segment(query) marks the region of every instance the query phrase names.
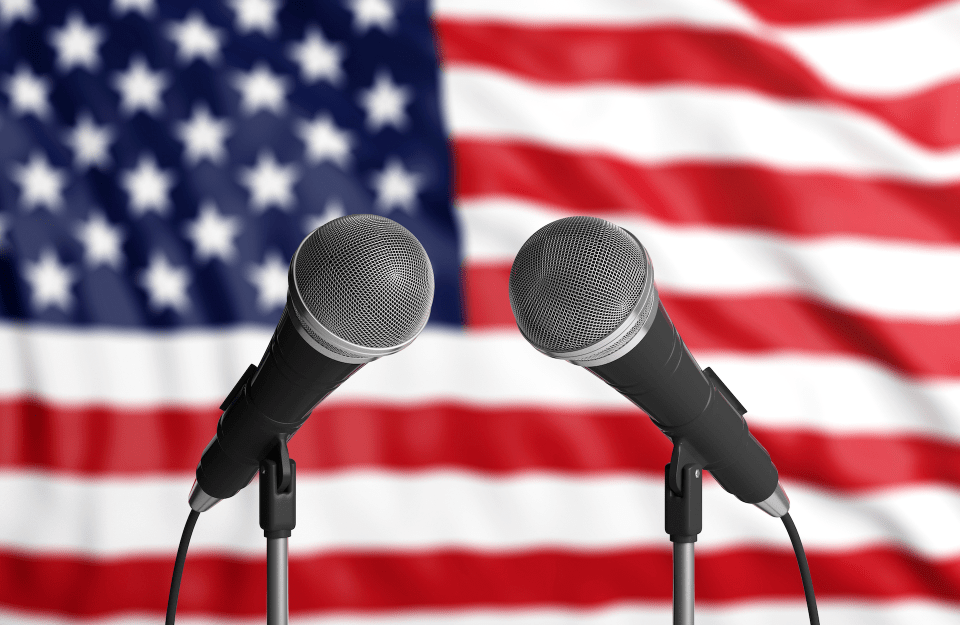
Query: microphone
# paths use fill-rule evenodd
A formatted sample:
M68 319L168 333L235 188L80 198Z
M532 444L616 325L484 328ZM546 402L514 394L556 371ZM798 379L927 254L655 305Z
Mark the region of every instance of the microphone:
M536 349L551 357L567 360L592 372L646 412L657 427L674 442L675 475L688 460L710 471L723 488L745 502L754 504L772 516L781 517L789 512L789 501L778 480L778 473L767 452L750 433L744 418L745 408L711 369L702 370L683 342L659 299L648 252L630 232L602 219L578 216L557 220L541 228L526 241L515 258L509 278L509 301L521 333Z
M377 215L349 215L327 222L304 239L291 260L288 278L288 300L272 338L258 366L250 365L221 405L222 414L215 435L202 453L189 499L191 508L200 513L245 487L257 473L261 461L279 445L284 445L307 419L315 406L366 363L406 348L419 334L428 320L434 292L434 274L425 249L409 231L392 220Z

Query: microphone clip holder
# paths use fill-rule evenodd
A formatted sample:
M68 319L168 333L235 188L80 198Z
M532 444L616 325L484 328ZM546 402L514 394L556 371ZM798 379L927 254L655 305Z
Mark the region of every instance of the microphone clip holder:
M665 466L665 529L673 543L673 625L694 625L694 544L702 528L702 485L703 469L682 439L675 441L670 464Z
M696 537L702 530L702 467L690 452L684 441L680 440L674 446L671 462L665 468L665 528L672 542L696 542Z
M296 524L296 462L290 459L285 436L277 436L277 443L259 465L259 521L267 541L267 625L289 625L288 590L288 539Z
M260 464L259 503L259 520L266 539L291 537L291 530L295 528L296 522L296 462L290 459L285 436L277 436L278 443Z

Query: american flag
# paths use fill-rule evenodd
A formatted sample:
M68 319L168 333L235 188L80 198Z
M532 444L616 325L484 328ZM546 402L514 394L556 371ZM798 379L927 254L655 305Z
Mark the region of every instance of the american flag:
M572 213L602 216L631 230L650 251L664 305L701 366L711 366L747 407L751 429L777 464L807 551L824 623L960 624L960 15L960 3L925 0L762 1L758 0L334 0L326 2L139 0L0 0L0 575L0 623L137 625L162 619L193 470L219 416L218 405L249 363L259 361L285 301L287 262L306 232L346 213L382 213L409 228L428 249L438 281L431 322L410 348L367 366L328 398L290 443L300 471L297 526L290 541L290 608L293 622L338 625L617 625L671 622L671 545L663 529L663 472L670 445L641 412L584 370L537 354L516 331L505 290L510 264L523 241L543 224ZM706 480L703 530L697 545L697 618L699 623L807 623L799 574L782 525ZM262 622L265 611L265 547L253 486L201 515L186 562L177 619L185 623Z

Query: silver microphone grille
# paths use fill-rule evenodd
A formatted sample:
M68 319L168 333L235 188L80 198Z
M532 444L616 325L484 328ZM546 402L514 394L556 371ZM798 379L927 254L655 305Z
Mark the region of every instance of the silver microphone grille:
M303 327L313 340L342 360L354 359L364 361L398 351L411 342L425 326L430 312L434 290L434 278L431 264L424 248L408 230L392 220L376 215L361 214L344 216L324 224L302 242L290 265L290 294L294 309Z
M653 283L652 269L645 250L633 235L614 224L598 218L577 216L557 220L538 230L522 246L513 263L509 280L510 303L519 328L528 341L539 350L551 356L571 360L578 364L602 364L598 359L609 361L612 354L628 343L632 343L651 316L658 298Z

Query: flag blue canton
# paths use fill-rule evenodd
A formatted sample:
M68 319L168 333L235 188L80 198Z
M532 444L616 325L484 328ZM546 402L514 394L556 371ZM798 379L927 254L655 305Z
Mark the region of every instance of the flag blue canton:
M460 253L451 204L450 159L439 103L437 58L427 3L378 0L281 3L277 0L230 0L220 3L126 0L74 4L58 1L0 0L0 314L7 318L77 325L181 327L275 322L285 302L287 262L304 236L327 220L349 213L380 213L404 225L423 243L433 263L437 285L431 322L460 324Z

